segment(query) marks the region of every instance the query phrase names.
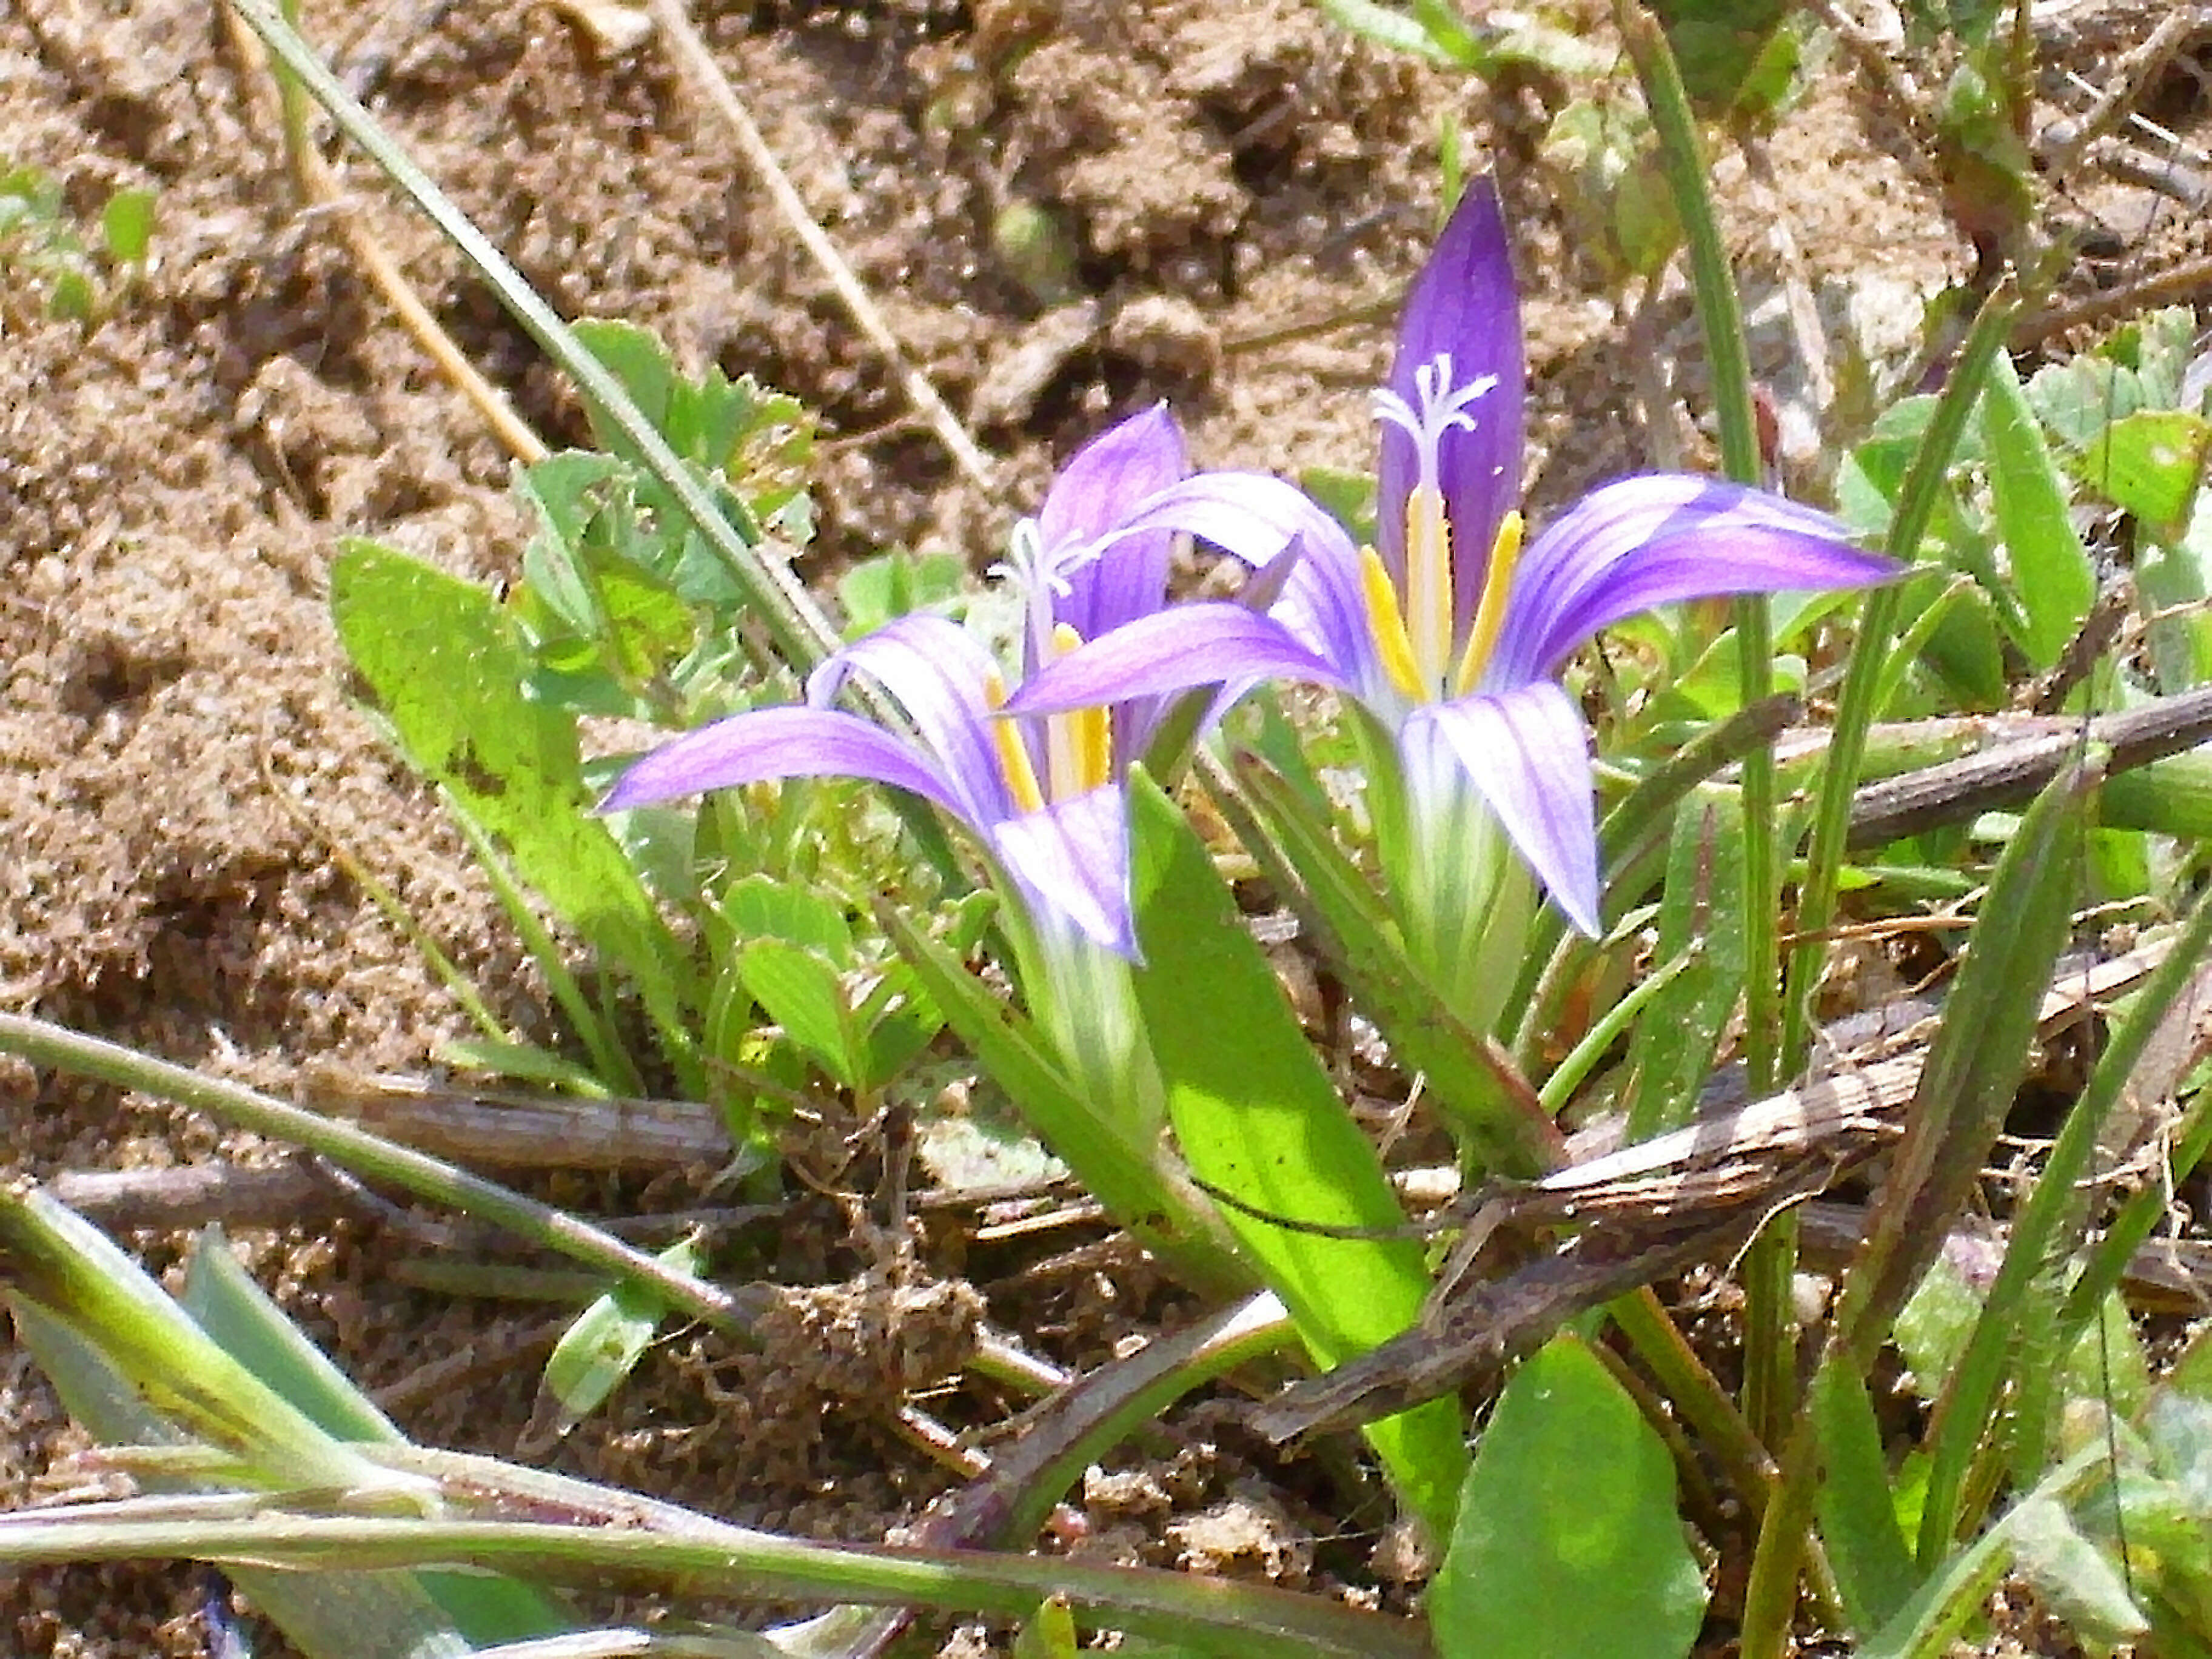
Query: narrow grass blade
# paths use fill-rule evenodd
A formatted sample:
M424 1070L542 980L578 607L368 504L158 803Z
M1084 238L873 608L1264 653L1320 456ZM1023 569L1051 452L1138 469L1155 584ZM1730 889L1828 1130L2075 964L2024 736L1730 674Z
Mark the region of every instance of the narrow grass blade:
M1802 1063L1808 1042L1813 993L1826 959L1826 933L1834 917L1838 882L1848 842L1851 808L1862 776L1869 733L1890 695L1893 641L1905 611L1905 584L1897 582L1870 592L1864 601L1819 786L1805 874L1798 890L1797 933L1784 979L1783 1064L1793 1068ZM1981 307L1912 458L1893 514L1883 550L1908 565L1915 561L1945 486L1952 460L1993 362L2000 353L2020 305L2016 290L2008 283L2000 284Z
M2053 1144L2033 1188L2012 1219L2006 1255L1985 1295L1980 1316L1945 1389L1932 1443L1922 1545L1923 1560L1945 1541L1970 1528L1976 1517L1959 1512L1960 1494L1972 1488L1966 1470L1984 1451L1985 1439L2000 1398L2009 1388L2029 1403L2010 1414L2009 1457L2014 1479L2025 1484L2039 1475L2045 1453L2051 1370L2072 1352L2083 1326L2066 1321L2057 1302L2063 1265L2081 1248L2087 1224L2087 1185L2106 1122L2130 1085L2154 1035L2212 951L2212 904L2201 902L2112 1036ZM2023 1334L2040 1328L2039 1356L2024 1351ZM2039 1364L2047 1375L2027 1376L2023 1365Z
M1930 1052L1866 1243L1850 1269L1837 1318L1840 1338L1849 1352L1870 1365L1902 1301L1934 1255L1978 1177L2024 1072L2041 999L2069 931L2084 834L2084 813L2102 777L2102 754L2094 751L2063 772L2033 804L1997 865L1987 896L1977 912L1974 936Z
M1693 794L1679 811L1657 924L1656 959L1665 963L1688 957L1688 965L1652 1003L1634 1032L1628 1052L1632 1077L1626 1103L1627 1139L1638 1140L1683 1124L1694 1110L1698 1088L1709 1073L1722 1036L1735 1012L1745 973L1745 931L1736 896L1741 890L1746 842L1741 799L1735 791L1710 787Z
M1247 1294L1254 1285L1232 1243L1194 1193L1188 1200L1170 1182L1153 1147L1133 1146L1085 1100L1046 1050L1031 1024L968 972L964 964L902 914L886 905L879 914L886 931L951 1028L995 1082L1011 1097L1030 1126L1094 1196L1186 1285L1211 1294Z
M1921 1580L1900 1522L1887 1471L1881 1431L1863 1379L1841 1365L1828 1365L1820 1370L1808 1403L1817 1426L1824 1466L1817 1509L1820 1531L1852 1630L1864 1633L1881 1627L1898 1613Z
M622 1279L641 1280L666 1297L670 1304L741 1340L748 1328L734 1296L709 1282L677 1273L599 1229L434 1158L398 1145L366 1130L45 1021L0 1012L0 1048L32 1062L103 1080L205 1112L216 1118L316 1152L350 1170L507 1228L519 1236Z
M269 0L234 0L234 9L298 84L415 204L491 288L503 307L574 381L589 402L603 409L696 528L744 583L753 614L762 620L783 660L804 671L837 647L836 635L797 579L739 537L708 495L610 373L504 258L341 84Z

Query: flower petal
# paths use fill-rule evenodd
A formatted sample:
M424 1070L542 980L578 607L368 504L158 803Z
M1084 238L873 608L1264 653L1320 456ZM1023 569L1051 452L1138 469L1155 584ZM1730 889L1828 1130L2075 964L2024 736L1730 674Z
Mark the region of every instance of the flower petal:
M1081 556L1098 539L1115 531L1136 505L1186 477L1189 471L1183 435L1164 402L1117 424L1081 448L1052 483L1036 518L1048 567L1066 584L1066 592L1054 594L1054 620L1067 623L1086 640L1159 608L1164 597L1173 535L1164 529L1118 539L1104 557Z
M1443 354L1450 357L1453 382L1462 385L1494 375L1496 386L1473 405L1474 430L1447 433L1439 444L1439 478L1455 544L1455 635L1463 635L1481 589L1480 575L1505 514L1516 501L1522 481L1526 368L1510 244L1495 179L1486 175L1470 180L1408 294L1388 386L1418 408L1415 374ZM1416 477L1416 447L1412 434L1384 421L1378 469L1378 550L1403 591L1405 574L1405 503Z
M1658 605L1717 596L1794 589L1818 590L1876 585L1901 573L1895 562L1850 545L1844 526L1824 513L1746 486L1687 475L1652 475L1615 481L1591 493L1538 536L1522 557L1505 621L1486 682L1492 687L1512 686L1553 673L1564 659L1601 628Z
M1359 557L1349 535L1334 518L1294 486L1267 474L1222 471L1198 474L1158 494L1133 514L1123 534L1157 526L1197 537L1259 571L1296 552L1297 560L1273 611L1314 653L1334 665L1362 695L1385 684L1376 654L1361 583Z
M910 791L974 823L971 801L917 751L915 744L858 716L842 711L785 707L741 713L696 729L647 754L626 769L599 808L602 811L628 810L709 790L793 777L844 776L866 779Z
M1601 933L1592 775L1588 753L1588 729L1579 709L1559 684L1543 680L1500 693L1480 695L1417 709L1401 732L1401 744L1444 743L1574 927L1592 938Z
M1138 620L1054 661L1019 689L1006 704L1010 714L1040 714L1171 694L1216 684L1225 687L1221 708L1263 680L1281 678L1342 686L1349 678L1336 665L1310 649L1280 620L1231 603L1206 602L1179 605Z
M1109 785L1003 822L990 830L990 840L1009 877L1021 890L1033 915L1054 912L1097 944L1133 961L1139 959L1132 909L1129 834L1125 801L1119 785Z
M850 672L866 672L902 705L949 785L961 793L960 812L975 824L989 824L1012 814L1014 807L994 741L993 711L985 692L999 668L988 651L961 626L942 617L922 614L901 617L837 652L815 670L807 684L808 702L819 710L835 700Z

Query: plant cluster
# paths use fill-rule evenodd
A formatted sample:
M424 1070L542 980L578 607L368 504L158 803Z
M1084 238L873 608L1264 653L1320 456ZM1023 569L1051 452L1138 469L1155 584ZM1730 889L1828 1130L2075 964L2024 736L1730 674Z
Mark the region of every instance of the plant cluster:
M2212 1645L2212 1344L2154 1370L2123 1292L2131 1256L2212 1139L2190 1023L2212 917L2201 901L2212 776L2137 733L2181 730L2212 678L2212 407L2193 317L2160 312L2024 379L2003 349L2017 295L1996 283L1935 383L1850 435L1832 514L1763 489L1741 330L1705 193L1698 118L1753 121L1786 92L1799 38L1781 11L1716 20L1686 8L1622 21L1649 110L1627 155L1586 119L1550 145L1619 189L1632 161L1665 184L1664 215L1603 205L1629 270L1690 255L1729 477L1661 472L1612 482L1531 528L1520 510L1526 374L1508 228L1491 179L1468 182L1403 304L1370 495L1327 505L1272 473L1195 470L1171 410L1133 413L1073 456L977 592L954 560L889 555L843 577L839 629L789 579L810 531L806 412L747 380L689 380L635 327L554 325L546 343L583 386L597 442L517 475L536 527L515 591L498 597L374 544L343 550L331 605L368 705L477 848L568 1021L573 1053L522 1046L493 1020L454 1059L576 1091L678 1091L720 1111L743 1180L769 1186L794 1101L920 1110L957 1070L1210 1311L1204 1322L1073 1384L908 1547L846 1550L750 1532L636 1495L406 1444L206 1240L173 1301L109 1243L35 1191L0 1200L0 1250L18 1329L146 1497L0 1522L6 1559L175 1552L222 1563L310 1654L881 1652L915 1606L981 1611L1021 1623L1017 1652L1072 1653L1079 1624L1188 1652L1686 1655L1727 1570L1746 1652L1784 1653L1802 1608L1869 1654L1944 1653L2009 1572L2094 1650ZM1054 1563L1028 1553L1038 1522L1084 1466L1224 1372L1287 1357L1312 1373L1261 1413L1271 1433L1355 1427L1435 1562L1420 1614L1399 1620L1273 1589ZM743 1339L744 1317L692 1238L650 1256L443 1167L21 1021L0 1046L176 1094L521 1227L612 1278L548 1368L564 1422L596 1410L672 1312ZM1259 899L1281 908L1450 1156L1459 1246L1442 1261L1247 922ZM1993 1241L1969 1215L2039 1035L2082 1007L2061 966L2084 897L2140 934L2108 1040ZM1817 1071L1812 1009L1845 902L1858 919L1937 912L1969 935L1930 1029ZM609 1571L695 1590L840 1605L768 1633L580 1632L555 1583ZM1345 21L1444 62L1589 73L1558 37L1339 0ZM1701 1263L1740 1270L1740 1384L1723 1384L1651 1287ZM1878 1158L1821 1306L1795 1294L1814 1246L1796 1206ZM2041 723L1996 783L1960 772L2025 682ZM2150 1175L2111 1201L2094 1177L2130 1133ZM1223 599L1177 599L1185 554L1219 560ZM1720 1110L1700 1094L1733 1051L1753 1103ZM343 97L270 20L291 72L343 116ZM1900 1415L1877 1381L1890 1364L1921 1407ZM1887 788L1931 803L1899 829Z

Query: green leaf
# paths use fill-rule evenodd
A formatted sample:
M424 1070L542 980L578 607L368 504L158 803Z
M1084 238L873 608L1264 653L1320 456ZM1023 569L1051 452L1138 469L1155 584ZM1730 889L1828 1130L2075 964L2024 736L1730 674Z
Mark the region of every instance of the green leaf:
M547 1360L541 1387L556 1405L555 1430L563 1435L599 1408L635 1368L669 1310L663 1300L641 1286L626 1284L597 1297L565 1331ZM659 1253L658 1260L686 1273L696 1275L703 1267L704 1253L698 1237L686 1237Z
M1696 790L1677 811L1659 918L1656 959L1665 962L1695 952L1686 969L1660 993L1636 1028L1629 1052L1633 1079L1625 1110L1632 1141L1680 1126L1693 1113L1699 1089L1745 988L1745 937L1742 903L1744 830L1741 793L1732 788L1707 785Z
M2087 553L2071 522L2065 486L2010 362L2001 355L1992 364L1978 413L1988 459L1997 526L2009 555L2011 583L2002 601L2022 651L2039 671L2051 667L2080 627L2095 599L2095 577Z
M1033 1024L966 969L964 963L902 915L887 908L882 914L886 930L954 1032L1012 1102L1049 1152L1063 1162L1088 1191L1184 1285L1204 1291L1232 1294L1251 1288L1248 1273L1229 1249L1215 1242L1211 1226L1188 1224L1186 1208L1168 1188L1152 1148L1136 1146L1095 1113L1044 1046Z
M1134 978L1142 1022L1167 1091L1168 1111L1185 1158L1196 1176L1239 1202L1225 1216L1321 1364L1335 1364L1407 1329L1419 1319L1429 1287L1420 1243L1402 1235L1405 1217L1379 1160L1323 1071L1202 842L1163 791L1139 772L1128 786L1135 848L1133 891L1147 964ZM1369 1427L1370 1437L1412 1508L1441 1536L1451 1513L1465 1457L1455 1403L1445 1399ZM1261 1218L1377 1231L1382 1237L1325 1237Z
M757 939L739 948L733 963L742 985L792 1042L831 1078L845 1088L857 1087L865 1065L837 972L815 951L775 939Z
M2081 478L2115 505L2136 517L2156 540L2172 543L2184 534L2204 474L2208 453L2212 453L2212 422L2197 414L2172 410L2144 410L2106 426L2081 460Z
M1852 1630L1863 1634L1881 1627L1897 1615L1919 1583L1887 1475L1881 1431L1863 1379L1839 1365L1826 1365L1816 1376L1809 1401L1820 1442L1823 1473L1817 1499L1820 1528Z
M511 620L489 592L400 553L369 542L349 541L331 572L333 619L351 661L412 764L445 787L452 801L507 852L517 872L604 960L634 979L672 1058L684 1065L691 990L683 967L688 960L606 825L592 816L582 776L574 718L525 695L532 665Z
M180 1301L186 1313L217 1343L332 1437L343 1442L406 1443L396 1427L261 1290L240 1265L217 1229L210 1228L195 1239ZM504 1576L423 1569L380 1576L392 1582L411 1577L470 1642L487 1644L568 1629L571 1619L559 1605L533 1586ZM338 1633L323 1652L353 1653L348 1620L368 1614L368 1606L354 1597L381 1600L383 1592L362 1585L349 1593L343 1577L309 1574L295 1582L289 1600L314 1605L316 1623ZM404 1595L400 1583L389 1587Z
M1022 1626L1012 1645L1012 1659L1074 1659L1078 1650L1075 1626L1068 1603L1063 1596L1053 1596L1042 1604L1034 1616Z
M0 1196L0 1255L12 1283L6 1299L17 1335L77 1420L102 1443L162 1447L203 1437L234 1454L268 1484L369 1492L380 1486L403 1505L424 1495L418 1484L392 1474L326 1434L317 1417L368 1430L382 1419L350 1385L323 1360L302 1363L312 1346L237 1270L220 1241L206 1237L196 1249L192 1273L208 1324L194 1320L129 1257L73 1213L36 1191ZM229 1574L308 1659L459 1659L477 1644L544 1634L567 1627L566 1614L538 1592L511 1578L394 1571L289 1572L240 1565ZM365 1439L396 1439L387 1430Z
M1441 1659L1675 1659L1690 1652L1701 1626L1707 1593L1676 1511L1674 1469L1665 1447L1632 1400L1578 1337L1558 1335L1514 1374L1486 1427L1462 1493L1458 1520L1429 1599L1430 1622Z
M945 608L960 597L965 586L966 565L957 555L939 552L916 556L901 549L858 562L839 577L836 586L838 602L846 619L845 638L856 640L896 618L915 611Z
M1279 751L1302 775L1287 779L1254 757L1240 757L1236 788L1217 791L1217 801L1233 819L1240 837L1298 911L1317 947L1338 969L1402 1065L1419 1075L1447 1114L1465 1152L1488 1170L1523 1179L1541 1172L1553 1164L1553 1126L1531 1099L1502 1051L1470 1029L1415 967L1393 929L1376 915L1373 886L1336 847L1328 830L1326 803L1292 750Z
M2015 1565L2048 1605L2079 1635L2097 1649L2106 1649L2142 1634L2149 1626L2116 1563L2075 1527L2063 1504L2047 1497L2030 1497L2009 1518L2014 1535Z
M839 969L850 965L853 956L852 928L842 908L814 889L799 882L782 880L757 871L728 885L720 896L720 912L738 939L772 939L812 949Z
M149 253L155 221L155 193L149 189L131 188L121 190L110 198L102 210L102 236L110 258L121 264L143 264Z

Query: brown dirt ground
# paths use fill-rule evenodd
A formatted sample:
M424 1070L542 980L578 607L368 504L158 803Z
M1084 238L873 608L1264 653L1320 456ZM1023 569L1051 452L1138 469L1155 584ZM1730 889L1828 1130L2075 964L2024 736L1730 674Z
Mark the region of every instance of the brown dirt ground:
M1297 0L730 5L701 21L783 162L912 352L1003 463L998 494L962 482L653 41L611 52L553 4L363 0L315 17L318 36L427 167L562 310L648 322L690 363L755 373L819 410L830 436L817 569L891 544L953 546L981 568L1060 457L1110 416L1170 397L1207 465L1362 464L1387 331L1376 321L1269 340L1388 294L1416 265L1435 207L1437 121L1448 110L1501 166L1518 226L1541 415L1537 502L1704 441L1660 375L1656 422L1620 343L1625 307L1552 209L1534 147L1562 93L1539 77L1457 81L1346 41ZM486 581L514 570L524 527L505 495L507 459L393 324L322 215L296 211L264 83L205 0L21 0L0 18L0 162L46 168L82 216L124 184L159 191L154 265L97 329L51 322L0 268L0 1000L283 1093L311 1062L414 1073L462 1021L426 969L332 856L334 846L377 873L522 1032L550 1035L538 986L453 836L349 703L325 613L325 571L337 536L374 535ZM866 1410L957 1363L977 1297L954 1279L898 1287L827 1202L747 1273L823 1288L793 1303L792 1354L839 1333L841 1363L805 1374L678 1338L551 1462L801 1534L876 1539L948 1480ZM1723 169L1767 379L1789 392L1803 355L1777 319L1792 278L1839 350L1852 306L1892 322L1969 262L1925 175L1838 60L1767 143L1771 185ZM249 1260L314 1334L424 1441L513 1454L530 1424L540 1318L406 1286L375 1228L309 1216L240 1235ZM1174 1420L1180 1452L1093 1481L1086 1546L1134 1559L1392 1590L1372 1521L1352 1533L1252 1444L1229 1407L1201 1401ZM271 1156L205 1119L0 1062L0 1103L13 1164L33 1175ZM204 1652L193 1574L153 1566L0 1577L0 1647L30 1657ZM340 162L356 202L462 344L555 443L580 438L577 407L476 282L356 164ZM1144 1273L1112 1256L1021 1282L1018 1318L1063 1361L1092 1360L1162 1304ZM54 1459L82 1444L20 1350L0 1354L0 1505L34 1502ZM1048 207L1072 236L1071 312L995 249L990 228L1011 203ZM572 1200L634 1209L696 1201L697 1182L570 1185ZM1678 282L1650 309L1653 368L1690 337ZM1020 1263L969 1265L987 1294ZM175 1240L140 1234L150 1261L173 1264Z

